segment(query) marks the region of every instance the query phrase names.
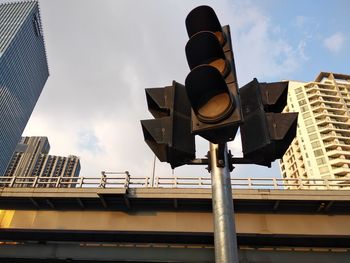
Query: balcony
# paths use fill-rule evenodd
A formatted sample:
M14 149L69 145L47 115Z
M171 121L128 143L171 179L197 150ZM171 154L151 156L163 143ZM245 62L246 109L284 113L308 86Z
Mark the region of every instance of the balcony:
M334 130L334 126L330 124L329 125L325 125L323 126L317 125L320 133L324 133L328 132L327 133L332 131Z
M350 152L350 144L346 144L345 142L341 141L335 141L334 140L330 141L324 142L324 145L326 149L335 149L339 147L341 147L343 150L348 151Z
M316 118L316 122L317 124L322 126L328 124L332 124L347 128L350 127L350 121L348 117L347 116L341 117L327 117L329 116L322 118Z
M340 114L341 115L345 113L346 113L346 109L345 109L343 104L339 103L328 102L318 100L320 101L312 101L310 104L311 107L313 112L315 112L319 113L319 111L323 111L326 110L335 115L336 116Z
M347 157L350 158L350 151L349 151L342 149L335 149L337 150L332 150L327 152L327 155L330 157L338 157L342 155Z
M320 134L323 141L333 141L336 137L337 139L337 136L335 132L330 132L326 134Z
M326 100L322 101L324 102L326 107L334 108L339 109L344 108L344 103L343 103L340 101L331 101Z
M350 159L338 158L329 158L329 162L332 166L333 167L343 167L341 166L346 165L350 166Z
M335 101L339 101L340 99L339 93L335 91L331 93L327 93L321 92L320 94L324 100Z
M335 88L332 84L328 85L327 85L317 84L319 85L314 85L308 88L307 90L307 94L310 95L317 93L319 94L322 93L332 95L337 94L337 90Z
M341 167L333 166L332 167L332 171L336 178L347 176L350 176L350 168Z

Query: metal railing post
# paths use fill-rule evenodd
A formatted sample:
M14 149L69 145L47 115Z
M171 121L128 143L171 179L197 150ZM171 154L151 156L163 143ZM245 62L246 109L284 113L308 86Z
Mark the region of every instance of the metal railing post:
M82 188L84 179L84 177L80 177L79 180L80 178L80 184L79 182L78 188Z
M248 180L248 189L252 189L252 179L250 177L246 180Z
M274 189L277 189L278 188L277 179L275 178L273 178L273 183Z
M101 188L105 188L106 180L106 176L104 172L102 172L102 175L101 175L99 187Z
M57 177L56 183L55 186L57 188L59 188L61 180L61 177Z
M299 189L303 189L303 183L301 178L298 178Z
M35 176L32 186L33 187L35 188L37 186L38 176Z
M126 177L125 175L125 179L124 188L128 189L129 188L130 180L130 175L128 171L125 171Z
M330 190L330 187L328 179L326 179L328 178L324 179L324 182L327 190Z
M9 187L13 187L13 185L14 185L16 180L16 176L14 176L11 181L9 185Z

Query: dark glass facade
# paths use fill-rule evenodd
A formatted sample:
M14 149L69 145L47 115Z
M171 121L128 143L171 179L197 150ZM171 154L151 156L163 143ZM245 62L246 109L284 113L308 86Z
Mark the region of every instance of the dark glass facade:
M38 4L36 0L29 2L21 2L5 4L0 4L0 176L3 175L19 140L43 88L49 74L41 25Z

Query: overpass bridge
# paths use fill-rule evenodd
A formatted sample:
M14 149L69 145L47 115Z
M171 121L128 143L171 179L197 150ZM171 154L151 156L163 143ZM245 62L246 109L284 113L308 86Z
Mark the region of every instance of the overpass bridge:
M94 183L74 182L75 188L63 187L40 187L40 178L36 187L18 187L21 180L15 182L0 189L0 241L0 258L5 262L172 262L214 262L210 180L206 178L185 179L181 178L156 179L157 187L150 187L148 178L132 178L127 174L92 179ZM240 262L307 262L350 262L350 190L330 190L332 185L328 182L297 182L298 190L285 190L278 179L241 179L245 183L233 184L233 199L240 257Z

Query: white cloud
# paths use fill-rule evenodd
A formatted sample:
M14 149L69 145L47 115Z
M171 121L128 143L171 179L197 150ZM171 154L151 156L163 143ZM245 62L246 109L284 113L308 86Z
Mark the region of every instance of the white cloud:
M345 42L345 38L343 33L339 32L337 32L330 36L326 38L325 38L323 42L325 47L330 51L334 53L338 53L343 47Z
M95 154L96 155L103 153L104 149L101 147L100 142L100 141L96 136L95 132L89 128L87 128L80 131L79 130L78 136L79 140L78 145L80 150L85 151L83 150L88 151Z
M305 24L309 19L310 18L301 15L297 15L299 16L296 16L294 23L297 27L303 28Z
M307 60L309 60L309 58L305 53L305 49L307 45L306 40L301 40L298 45L298 52L300 57L306 61Z
M272 24L269 17L253 6L249 5L244 5L241 9L236 9L232 23L233 39L236 56L236 61L239 80L245 82L250 81L254 76L263 79L274 79L277 81L281 79L288 79L288 75L295 71L300 66L302 58L298 55L298 47L295 47L284 38L279 25Z

